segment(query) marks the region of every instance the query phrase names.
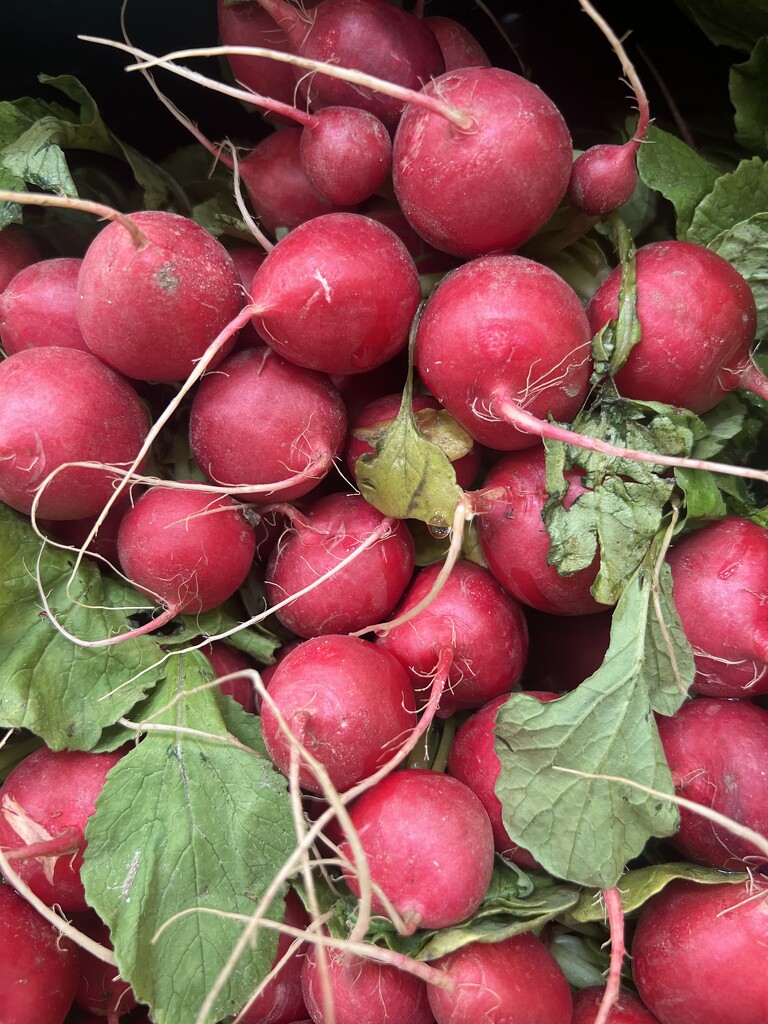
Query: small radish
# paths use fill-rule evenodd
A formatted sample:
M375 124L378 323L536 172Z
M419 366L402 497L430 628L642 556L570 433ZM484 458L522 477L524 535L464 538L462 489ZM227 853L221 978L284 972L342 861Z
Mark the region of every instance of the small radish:
M0 882L0 918L4 924L0 936L0 988L3 1024L63 1024L72 1005L80 974L78 949L66 939L33 908L9 886Z
M197 490L168 488L160 486L147 490L124 517L118 535L118 551L124 573L139 591L165 605L165 612L148 624L154 630L180 613L195 614L211 610L233 595L244 581L253 561L255 550L255 539L239 505L230 498L215 497Z
M459 781L443 774L422 769L409 769L393 772L364 793L350 807L350 817L366 856L371 877L389 899L409 930L448 928L470 917L478 908L489 884L493 867L494 851L491 823L479 799ZM353 892L359 896L359 885L355 874L346 879ZM374 892L373 909L385 914L384 906ZM341 845L341 851L352 860L349 840Z
M391 166L391 140L383 123L370 112L351 106L334 106L325 108L312 116L301 135L300 153L303 167L308 179L321 195L338 206L356 205L369 198L384 182Z
M634 980L642 1000L660 1024L761 1024L768 1020L768 973L765 969L765 950L768 945L768 891L760 878L741 884L702 885L687 881L674 881L645 905L639 917L632 944L632 968Z
M669 551L667 559L672 572L674 600L687 638L694 649L696 672L694 690L704 695L726 697L748 697L768 692L768 626L765 609L768 592L768 530L747 519L728 515L680 538Z
M57 904L67 913L87 910L80 874L85 846L84 832L89 817L94 813L96 800L102 789L108 772L117 762L126 750L104 753L92 753L41 748L29 755L11 771L0 789L0 845L20 877L41 900L50 906Z
M411 579L414 565L414 544L404 522L388 519L357 494L334 494L321 498L290 517L290 526L275 548L265 573L266 594L269 604L273 605L317 581L375 532L379 531L379 539L348 566L278 611L277 616L284 625L299 636L310 637L333 633L350 633L382 620L393 610Z
M290 500L309 493L330 470L343 445L347 424L344 403L326 376L284 360L270 348L261 345L229 356L215 372L207 375L198 386L190 411L190 447L195 460L212 483L237 487L253 486L253 491L239 491L240 497L266 503L276 494L281 499Z
M491 67L491 62L481 45L465 27L453 19L441 16L431 16L423 19L423 23L429 27L435 35L443 55L446 72L468 67Z
M704 698L685 703L672 717L658 717L657 722L662 746L679 796L711 808L763 835L768 835L768 803L764 792L768 774L768 711L749 702ZM750 843L683 806L680 810L680 829L667 841L689 861L727 870L742 870L744 866L763 871L766 867L766 856Z
M0 296L0 340L6 353L10 355L25 348L41 346L54 346L89 351L79 326L76 312L78 275L82 260L73 258L61 258L39 261L18 272Z
M23 268L43 258L35 241L18 225L12 224L7 226L0 231L0 293L4 290L16 274Z
M270 680L268 692L293 734L324 767L337 790L343 792L370 775L388 759L416 725L415 705L412 687L405 671L393 657L365 641L349 636L330 635L304 641L279 662ZM291 743L280 728L270 702L264 702L261 712L262 728L268 752L280 771L288 776L291 760ZM305 790L319 795L323 789L309 766L302 764L299 775L300 786Z
M394 655L407 669L415 688L426 688L445 654L450 658L450 667L438 714L445 718L460 709L478 707L500 694L508 694L522 675L528 648L527 628L522 610L518 603L504 592L488 570L469 561L458 560L436 597L424 609L404 623L396 625L376 641L377 647ZM437 564L423 569L417 574L395 613L395 619L417 606L430 592L443 565Z
M642 336L615 377L616 386L624 397L681 406L699 414L708 411L733 389L744 389L768 398L768 381L749 358L756 331L756 305L750 286L732 265L717 253L696 243L672 240L647 243L636 252L637 313ZM621 268L616 268L596 291L586 310L593 334L617 316Z
M19 511L30 513L37 492L50 473L67 463L80 461L129 466L142 448L149 426L146 410L131 385L89 352L53 347L26 349L0 362L0 499ZM70 467L59 473L41 493L37 513L48 519L79 519L99 513L113 493L115 476L106 469Z
M442 971L455 983L449 990L430 986L429 999L437 1024L535 1024L571 1024L572 997L568 984L557 962L542 942L529 931L497 942L489 943L473 942L435 961L433 966Z
M223 676L232 675L237 672L253 670L253 665L247 656L222 641L214 641L202 647L201 651L210 662L218 678ZM257 707L256 695L253 685L247 676L240 676L228 680L220 684L219 689L221 693L232 698L243 707L246 712L255 714Z
M78 279L77 317L85 341L96 356L128 377L148 381L184 381L213 340L237 314L244 305L237 271L229 254L214 236L190 219L165 211L140 211L127 218L145 237L140 243L121 223L113 221L98 234L86 251ZM234 336L225 343L217 355L219 361L234 344Z
M296 228L276 245L255 275L252 291L255 310L252 321L265 342L291 363L328 373L361 373L385 363L406 345L409 330L421 298L417 269L403 244L392 231L372 219L356 214L336 213L312 219Z

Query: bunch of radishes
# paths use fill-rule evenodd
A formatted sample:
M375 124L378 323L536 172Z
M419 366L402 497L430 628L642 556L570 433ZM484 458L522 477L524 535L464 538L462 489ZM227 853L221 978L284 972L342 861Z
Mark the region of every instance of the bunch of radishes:
M586 306L563 276L517 251L560 210L592 225L628 200L636 185L635 156L649 122L643 96L637 131L625 145L595 147L574 162L570 133L559 111L534 83L490 63L465 27L381 0L324 0L304 10L281 0L220 4L222 41L261 50L231 57L233 75L273 114L302 124L278 129L233 168L242 175L268 251L224 244L192 219L167 210L114 213L82 256L46 260L15 226L0 231L0 500L30 520L44 544L72 546L72 580L84 555L136 588L138 617L122 631L90 640L67 632L45 594L39 566L28 566L46 627L85 649L115 647L172 630L175 619L235 607L244 621L274 625L282 646L260 682L251 662L217 640L199 639L222 690L259 718L264 747L316 837L314 882L307 858L286 900L274 975L237 1019L250 1024L380 1024L592 1024L763 1024L768 1018L768 973L749 964L768 944L765 868L768 863L768 712L750 699L768 693L768 529L734 509L674 536L680 490L672 496L661 557L672 576L676 608L695 659L694 699L658 722L658 737L683 807L671 847L693 864L734 874L672 883L641 908L630 946L635 993L618 989L623 947L615 887L606 892L614 954L607 990L572 993L550 927L470 934L493 895L495 863L542 878L542 850L528 850L496 787L503 770L493 732L498 711L522 685L536 713L595 674L605 655L621 656L621 630L593 591L601 559L569 575L557 571L543 517L554 495L542 437L626 460L767 479L764 472L632 447L572 426L597 390L592 339L623 325L633 302L641 336L609 375L623 398L704 415L737 388L768 398L768 385L752 359L757 310L750 286L721 255L688 241L655 241L604 277ZM128 752L41 749L21 760L0 787L0 903L7 926L0 941L0 1017L7 1024L145 1020L104 924L90 909L81 878L87 824L109 772ZM318 892L329 884L358 904L344 938L333 931ZM568 511L595 498L595 479L576 463L565 469ZM427 965L399 950L427 933L453 937ZM380 916L391 922L391 949L368 929ZM179 455L171 472L161 454L170 446ZM461 538L464 522L475 519L477 536ZM152 1019L167 1024L167 1008L152 1006ZM444 275L433 290L422 270ZM580 866L563 883L581 883Z

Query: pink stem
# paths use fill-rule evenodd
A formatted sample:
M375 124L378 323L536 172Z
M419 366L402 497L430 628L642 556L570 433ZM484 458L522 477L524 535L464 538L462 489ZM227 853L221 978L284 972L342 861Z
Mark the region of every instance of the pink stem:
M126 632L110 637L88 642L83 642L83 646L99 648L116 644L131 639L149 634L170 622L182 609L177 604L166 608L160 615L141 626Z
M760 470L698 459L670 456L616 446L602 440L578 433L553 423L541 419L528 412L507 397L495 396L498 403L497 410L501 418L523 432L573 445L583 449L633 461L679 468L703 470L726 475L731 475L768 482L768 472Z
M750 362L738 376L740 390L748 391L768 401L768 377L765 376L754 363Z
M612 1007L618 1002L620 991L622 965L625 952L624 917L619 890L616 887L603 891L603 897L605 902L610 932L611 951L609 971L605 989L594 1024L607 1024Z
M57 857L67 854L75 853L79 850L82 839L82 833L74 828L67 828L56 836L48 840L26 845L22 847L6 851L6 857L10 862L27 860L39 857Z

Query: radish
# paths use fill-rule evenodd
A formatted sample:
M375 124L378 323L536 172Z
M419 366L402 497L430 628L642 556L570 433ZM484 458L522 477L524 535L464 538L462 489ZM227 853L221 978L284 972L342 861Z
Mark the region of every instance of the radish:
M86 554L99 556L115 568L119 568L119 561L117 545L117 538L120 524L124 515L132 505L130 497L126 497L119 500L110 508L95 537L84 550ZM74 520L51 520L38 517L38 525L49 533L58 541L79 549L85 544L99 516L94 515Z
M506 703L509 695L501 694L471 715L459 728L452 743L448 758L447 769L450 775L463 783L479 798L489 817L493 831L495 849L502 857L527 869L540 870L541 866L529 852L512 841L504 824L502 804L495 792L495 785L501 770L501 763L495 751L494 734L496 715L500 707ZM530 696L543 701L555 699L555 694L531 692Z
M437 595L426 608L407 621L390 629L376 640L377 647L394 655L407 669L415 687L425 687L446 654L450 661L446 687L441 697L438 714L445 718L458 709L478 707L500 694L510 693L522 674L528 647L527 629L523 612L517 602L505 594L488 570L471 562L459 559ZM442 566L436 564L423 569L418 573L397 610L395 619L416 606L430 593Z
M334 1024L389 1024L395 1020L400 1024L432 1024L433 1018L427 996L427 986L425 982L393 965L376 962L348 953L330 951L328 957L328 973L330 996L334 1012ZM314 1024L325 1024L330 1020L325 1011L323 978L317 950L313 947L306 955L302 971L302 986L306 1005Z
M474 793L456 779L424 769L409 769L390 773L352 803L349 813L367 860L371 878L382 890L402 919L409 933L419 928L430 930L451 927L471 916L479 907L490 881L494 856L492 827L484 808ZM346 879L354 894L359 896L359 885L355 874ZM373 905L375 911L385 913L384 905L374 892ZM345 840L340 850L353 861L349 841Z
M293 51L303 57L360 70L407 88L416 89L444 70L443 58L435 36L419 19L385 0L325 0L312 10L304 11L282 0L258 0L285 33ZM402 110L402 101L335 79L320 75L302 79L301 87L313 110L336 105L357 106L374 114L392 131L396 126Z
M181 613L198 614L217 607L234 594L244 581L253 561L255 550L255 537L238 504L230 498L212 496L198 490L158 486L149 489L123 518L118 535L118 550L121 564L127 577L140 592L163 603L165 612L147 624L153 631Z
M2 1019L5 1024L63 1024L73 1002L80 974L78 951L69 940L63 939L58 931L46 921L20 896L0 881L0 918L4 924L0 936L0 993L2 997Z
M279 662L269 684L268 693L297 739L322 763L337 790L343 792L370 775L385 762L416 725L414 695L407 674L392 656L367 642L353 637L330 635L304 641ZM271 703L264 703L261 713L264 740L270 756L280 771L288 775L291 757L291 743L280 728ZM309 766L302 765L299 775L300 786L308 792L320 794L323 790Z
M483 488L492 492L484 499L485 509L478 518L478 535L480 544L491 572L508 593L525 604L552 615L584 615L600 612L605 606L598 604L589 592L599 570L599 554L589 567L569 575L561 575L554 565L548 564L550 538L542 518L542 510L547 499L545 454L543 448L537 447L504 456L488 471ZM577 469L566 472L569 488L565 501L568 508L586 491L581 482Z
M661 1024L763 1024L768 1018L768 974L765 970L765 949L768 944L767 889L759 879L740 884L701 885L683 880L672 882L642 909L632 941L633 977L642 1000Z
M463 25L451 18L440 16L431 16L423 19L423 23L429 27L436 38L443 56L446 72L468 67L491 67L491 62L481 45Z
M694 691L710 696L746 697L768 692L768 625L764 608L768 591L768 530L747 519L729 515L680 538L666 556L672 572L674 599L684 631L694 650L696 671Z
M639 998L629 990L623 989L620 995L619 1001L611 1010L604 1024L658 1024L657 1020L643 1004ZM604 992L603 987L595 986L580 991L573 996L573 1016L570 1024L595 1024Z
M0 293L6 288L14 276L23 268L43 258L35 241L19 226L15 224L7 225L0 232Z
M445 972L454 983L452 989L429 988L429 999L437 1024L535 1024L571 1024L572 997L567 981L553 956L538 938L526 932L498 942L488 943L473 942L435 961L433 966Z
M276 492L281 499L290 500L308 493L330 470L343 445L347 425L344 404L326 376L286 361L269 348L261 345L229 357L200 383L192 403L190 415L190 445L193 456L211 483L241 487L252 486L252 491L237 491L244 498L268 503Z
M579 298L566 282L545 266L516 255L483 256L454 270L440 283L428 301L418 326L414 354L415 366L428 389L478 442L495 449L510 450L536 445L538 439L530 433L521 433L509 419L511 407L523 408L530 415L571 421L586 398L591 370L591 332Z
M756 304L749 285L727 260L707 247L684 241L659 241L642 246L636 253L637 314L642 336L615 377L617 388L628 398L682 406L696 413L707 412L733 389L750 390L768 399L768 381L751 361L750 354L756 331ZM617 316L621 269L617 267L596 291L586 310L593 334Z
M657 723L662 744L678 795L711 808L764 835L768 835L768 803L764 792L768 774L768 712L746 701L699 698L684 705L670 718L659 717ZM688 860L716 868L740 870L746 865L756 870L765 870L767 862L764 854L751 844L681 806L679 831L667 841Z
M329 568L348 555L375 531L379 531L380 539L344 569L275 613L282 623L299 636L310 637L333 633L350 633L377 622L392 611L410 581L414 566L414 543L404 523L384 516L357 494L334 494L322 498L290 516L290 527L273 552L265 573L266 595L271 605L320 580Z
M52 751L44 747L35 751L13 768L0 789L0 845L20 877L41 900L50 906L58 905L66 912L84 911L87 907L80 874L85 846L84 833L87 821L94 812L96 800L102 789L108 772L124 753L126 749L105 753L91 753L76 751Z
M110 965L81 948L80 955L80 979L74 1001L76 1006L110 1024L118 1024L118 1018L130 1013L138 1005L130 985L119 977L119 970L114 964ZM106 948L113 949L109 929L93 912L76 916L74 921L76 928Z
M40 261L24 268L16 274L0 297L0 340L8 356L30 346L54 346L89 351L79 327L76 314L77 280L82 260L73 258L61 258Z
M113 221L98 234L85 253L78 280L77 316L81 331L91 351L109 365L129 377L147 381L184 381L212 342L244 305L237 272L228 251L208 232L189 218L165 211L143 211L129 215L129 220L144 236L144 242L137 242L121 223ZM215 359L220 360L234 344L234 335L223 344Z
M370 112L351 106L334 106L325 108L312 116L301 135L300 154L304 170L311 184L329 201L340 206L356 205L369 198L385 181L391 165L391 140L383 123Z
M232 675L237 672L248 672L253 670L253 665L247 656L222 641L214 641L201 647L201 651L210 662L217 677ZM249 677L244 675L221 682L218 688L221 693L234 699L247 713L255 713L257 709L256 693Z
M290 362L327 373L361 373L381 365L405 347L411 323L420 301L419 278L413 261L398 236L377 222L357 214L336 213L318 217L299 226L278 243L258 270L253 282L254 324L264 341Z
M131 385L89 352L54 347L23 350L0 362L0 499L18 510L29 514L38 493L37 514L48 519L79 519L99 513L113 493L115 477L106 468L67 467L40 491L49 474L69 462L87 462L126 466L132 463L140 451L149 426L145 408Z

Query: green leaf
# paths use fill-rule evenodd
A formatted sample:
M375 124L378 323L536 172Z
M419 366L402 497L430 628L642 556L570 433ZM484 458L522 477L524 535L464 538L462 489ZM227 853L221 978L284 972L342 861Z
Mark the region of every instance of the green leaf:
M764 338L768 333L768 212L761 212L737 223L708 242L708 247L729 261L750 285L755 299L758 315L756 333L757 338ZM768 188L765 195L768 202Z
M616 885L628 860L640 853L650 835L672 835L679 825L675 806L626 786L600 779L582 778L559 769L626 778L662 792L673 793L673 786L651 711L671 714L681 703L693 677L693 659L671 602L669 572L655 572L661 541L659 537L623 593L613 614L610 645L603 665L575 690L547 704L522 694L513 694L497 713L495 747L502 766L495 790L503 806L504 825L513 841L527 848L551 875L579 884L608 889ZM663 629L657 620L654 596L658 597Z
M749 52L760 37L768 33L768 9L762 0L681 0L676 0L677 5L698 25L714 44L726 46Z
M685 239L695 210L700 201L711 192L715 182L720 176L720 171L709 163L681 140L652 125L648 130L645 143L639 149L637 159L638 172L643 182L649 187L662 195L673 204L677 217L677 238Z
M0 593L0 725L27 728L43 739L51 749L91 749L98 743L103 729L113 724L165 676L165 667L156 665L162 654L156 641L146 636L108 647L83 649L58 632L41 608L34 572L41 544L27 520L0 503L0 564L4 581ZM41 583L60 624L70 633L84 640L99 639L131 628L123 607L147 606L137 592L115 580L102 578L97 567L86 558L66 593L73 554L47 547L41 559Z
M623 874L618 886L624 913L629 914L640 910L648 900L660 892L672 881L681 879L705 885L744 882L749 876L745 873L724 871L687 862L667 862L633 870ZM600 902L600 893L595 891L585 891L574 906L567 911L567 916L581 923L604 921L606 913Z
M768 37L763 36L756 44L748 61L731 66L729 80L730 97L735 110L736 140L747 150L764 158L768 158Z
M112 769L86 829L87 844L83 876L88 901L109 926L121 975L129 981L140 1001L149 1003L155 1024L193 1021L242 932L243 923L220 917L217 912L250 915L270 882L294 848L295 837L285 781L265 758L231 742L216 699L210 690L191 693L207 677L201 654L175 658L173 678L152 696L156 722L215 734L219 741L177 732L151 732ZM276 951L276 932L261 928L255 945L245 951L206 1019L210 1024L238 1010L270 968ZM282 898L270 907L270 918L282 920ZM175 920L158 936L158 930L178 913L192 911Z
M721 175L714 184L711 191L697 204L687 235L687 240L708 246L723 233L730 231L735 225L765 211L768 207L768 165L757 156L751 159L742 161L732 173Z

